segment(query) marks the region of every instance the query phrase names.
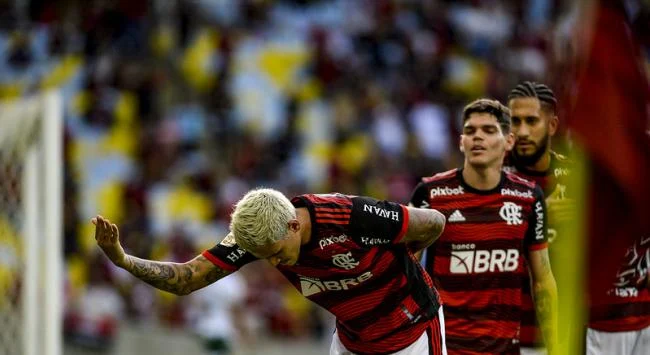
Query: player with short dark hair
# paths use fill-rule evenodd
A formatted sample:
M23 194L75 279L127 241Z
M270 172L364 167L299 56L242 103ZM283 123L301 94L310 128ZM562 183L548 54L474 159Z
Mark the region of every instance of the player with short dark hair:
M434 354L445 354L444 323L439 297L431 280L412 253L429 245L439 236L445 225L444 216L437 211L403 206L394 202L380 201L367 197L332 194L321 195L307 194L288 199L280 192L270 189L259 189L248 192L237 204L231 217L230 234L221 242L187 263L172 263L144 260L125 254L120 244L117 226L101 216L92 219L96 226L96 240L109 259L135 276L159 289L182 295L209 285L255 260L266 259L273 265L306 297L333 313L337 318L330 354Z
M504 169L528 180L537 182L543 189L546 199L549 227L549 240L551 244L549 251L552 265L557 265L558 256L553 254L552 242L557 238L558 224L574 220L573 213L575 202L567 196L568 179L572 170L572 163L568 158L551 150L551 139L557 132L559 121L557 114L557 100L552 90L546 84L526 81L517 85L508 96L508 105L511 113L512 131L515 137L514 149L507 155L504 165ZM521 346L523 355L544 354L544 346L538 326L530 288L530 280L525 278L523 288Z
M542 189L536 184L501 170L505 153L514 145L514 138L510 131L509 109L495 100L481 99L468 104L463 111L463 128L459 147L465 156L463 167L425 178L413 191L411 205L438 209L448 218L445 230L438 240L425 251L424 262L445 304L446 335L449 354L519 354L519 331L521 319L521 284L530 270L533 278L536 299L549 343L555 345L557 337L556 326L557 289L548 259L545 208ZM530 261L526 269L526 256Z

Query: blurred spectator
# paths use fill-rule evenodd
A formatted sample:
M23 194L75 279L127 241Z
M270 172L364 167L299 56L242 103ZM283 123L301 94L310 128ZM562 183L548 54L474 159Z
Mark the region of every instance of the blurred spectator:
M201 337L206 354L217 355L231 354L236 348L240 348L245 343L247 347L251 347L254 340L250 333L246 317L246 307L245 302L247 290L246 283L241 274L235 273L223 279L219 285L213 285L192 294L192 305L189 310L189 318L192 322L192 328Z
M116 272L112 280L83 276L84 261L92 259L89 218L99 209L120 225L129 252L146 258L157 252L179 262L216 242L226 230L233 203L253 186L265 185L296 194L311 191L369 194L405 203L418 178L459 165L458 143L461 104L480 95L503 99L514 83L563 73L562 67L550 57L551 51L568 53L567 34L576 16L563 16L569 6L553 0L510 1L324 0L135 1L77 0L54 2L31 0L23 10L8 1L0 1L0 99L12 99L49 87L59 87L65 100L66 144L66 207L64 211L66 250L72 294L85 296L74 300L76 307L95 303L96 296L107 292L115 311L124 308L128 319L152 322L154 312L169 323L180 327L188 322L187 310L174 306L174 302ZM298 304L279 283L266 283L260 276L272 278L273 274L263 270L248 281L250 307L258 309L269 332L291 336L318 336L322 320L309 304ZM647 34L647 8L632 8L638 29ZM118 289L125 304L120 305L110 287Z

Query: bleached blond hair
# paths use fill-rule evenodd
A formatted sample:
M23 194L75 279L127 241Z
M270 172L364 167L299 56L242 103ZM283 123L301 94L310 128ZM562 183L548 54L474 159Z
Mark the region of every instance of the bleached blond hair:
M293 219L296 219L296 212L294 207L287 197L277 190L264 188L249 191L236 205L234 211L231 216L230 229L235 238L236 243L241 247L247 250L254 249L263 246L270 245L280 240L285 237L288 231L288 222Z

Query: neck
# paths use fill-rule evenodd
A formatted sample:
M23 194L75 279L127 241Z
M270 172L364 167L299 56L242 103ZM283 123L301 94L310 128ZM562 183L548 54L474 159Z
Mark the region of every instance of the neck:
M535 163L525 167L529 170L531 171L542 172L543 172L547 171L550 167L551 159L550 151L546 150L544 153Z
M296 217L300 224L300 229L301 245L305 245L310 241L311 237L311 220L309 212L307 208L296 208Z
M465 162L463 171L462 172L462 176L464 180L469 186L478 190L490 190L498 186L501 180L501 166L480 168L474 167Z

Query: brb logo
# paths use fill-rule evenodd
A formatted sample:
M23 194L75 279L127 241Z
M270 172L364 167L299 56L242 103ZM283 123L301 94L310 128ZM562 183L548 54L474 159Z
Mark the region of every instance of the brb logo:
M523 223L521 216L522 207L512 202L504 202L504 203L499 212L499 216L506 221L508 225L519 225Z
M466 274L492 272L508 272L515 271L519 265L519 250L515 249L493 249L491 250L454 250L451 252L450 269L450 273L457 274ZM467 249L467 245L451 245L455 249ZM474 244L470 244L468 248L474 248Z
M351 252L349 252L345 254L338 254L333 256L333 260L332 261L334 265L340 268L342 268L346 270L350 270L353 269L359 265L359 262L355 260L352 256Z
M328 290L332 291L347 290L353 287L357 286L373 277L373 274L369 271L368 271L354 278L348 278L340 280L332 280L324 281L320 279L311 277L300 276L301 293L306 297Z

